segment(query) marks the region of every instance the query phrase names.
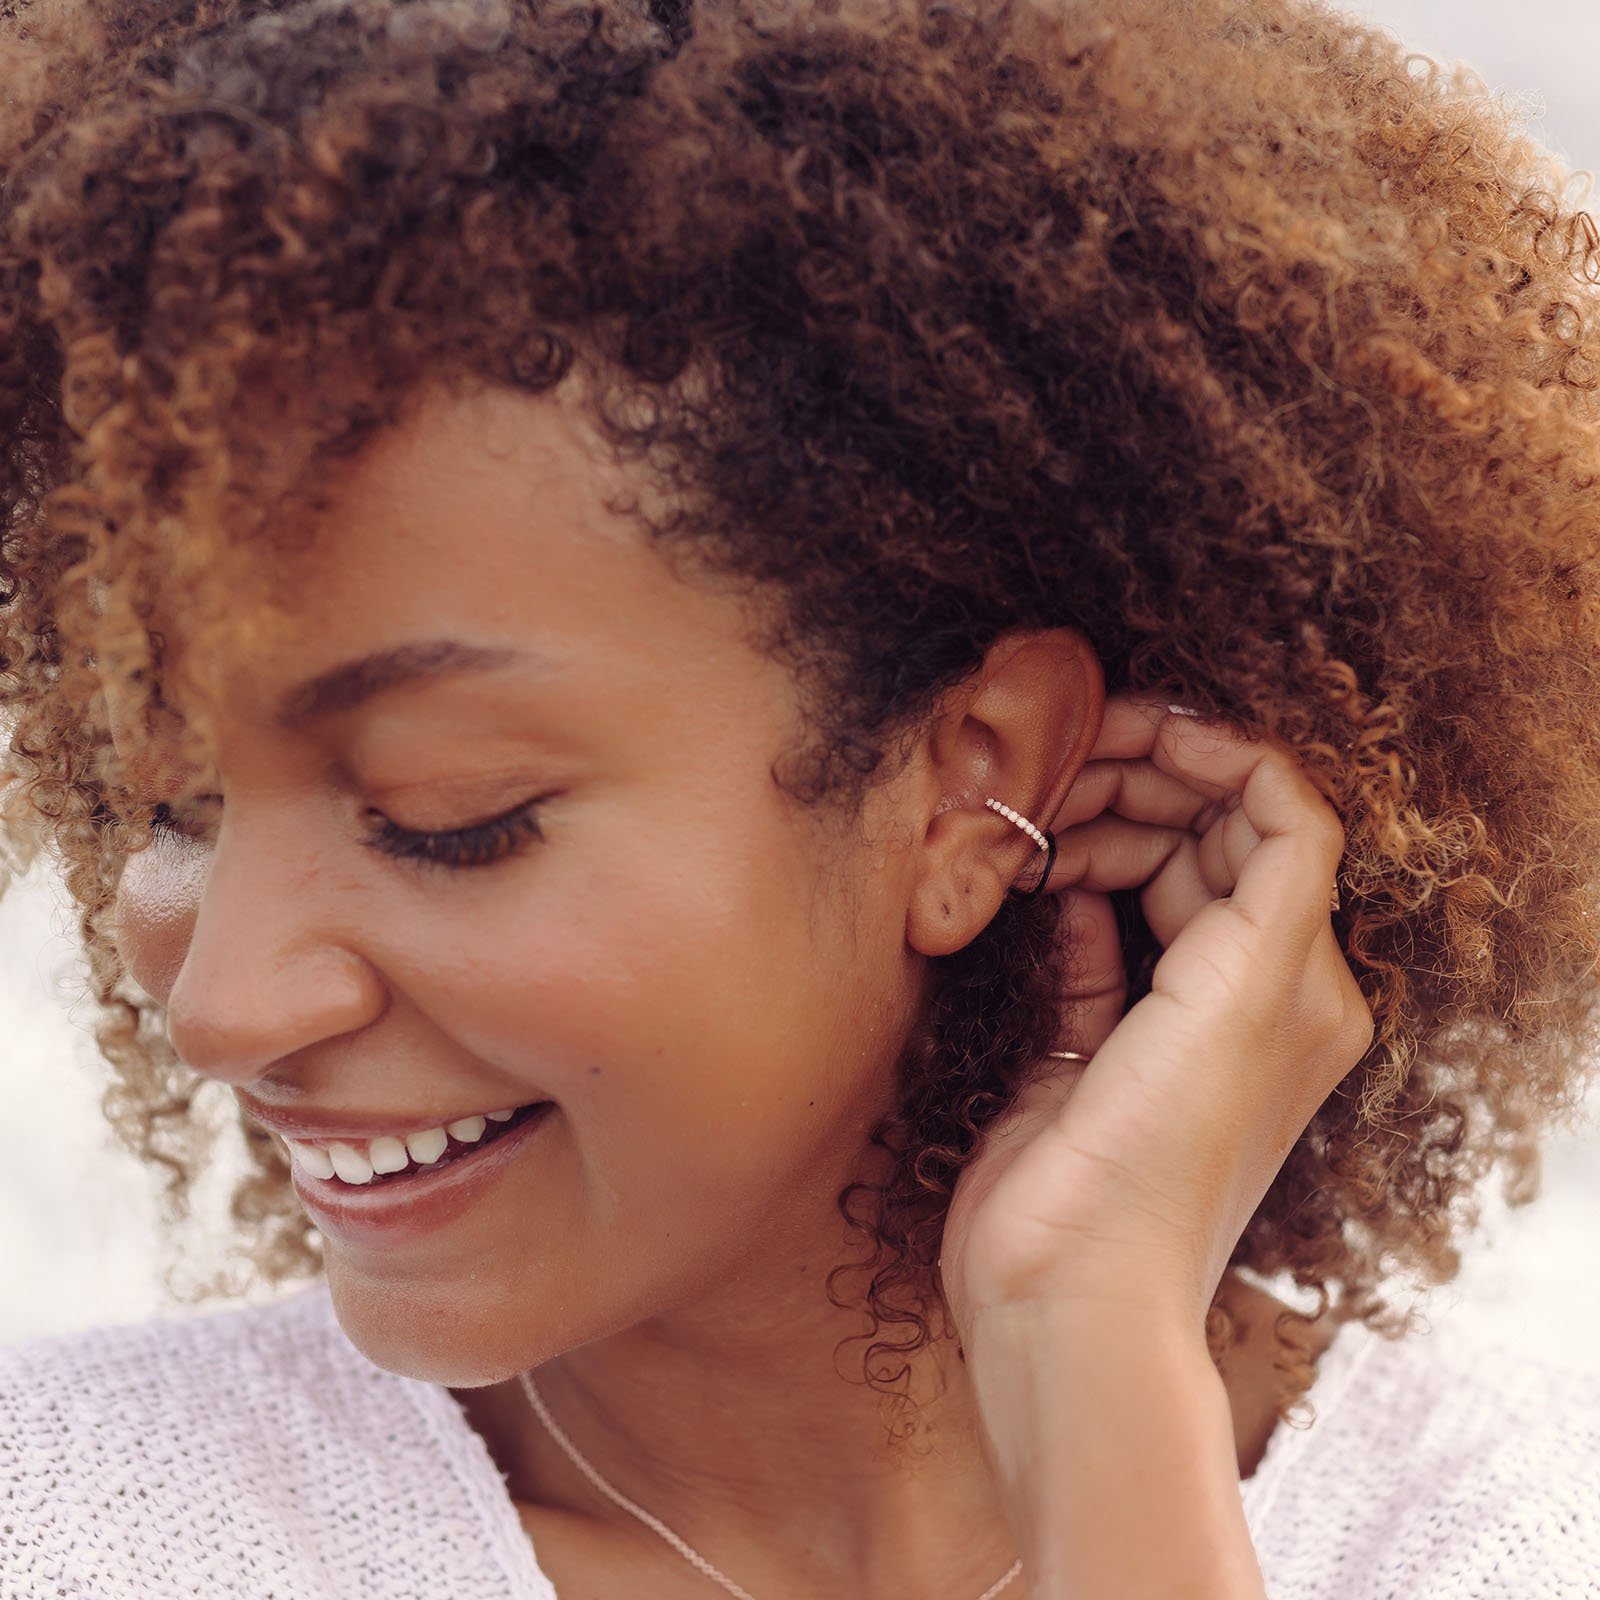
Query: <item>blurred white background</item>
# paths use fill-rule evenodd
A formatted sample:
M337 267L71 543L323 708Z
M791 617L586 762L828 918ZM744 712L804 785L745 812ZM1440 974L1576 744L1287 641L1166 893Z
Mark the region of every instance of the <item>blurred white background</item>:
M166 1303L156 1276L154 1177L113 1146L96 1103L108 1074L87 1031L86 1001L75 1018L69 1001L76 958L73 920L59 885L38 871L0 902L0 1343L91 1324L191 1313ZM1416 1305L1429 1323L1468 1318L1517 1346L1592 1361L1600 1343L1600 1260L1593 1237L1600 1214L1600 1095L1594 1095L1586 1127L1554 1139L1547 1148L1545 1194L1530 1208L1509 1213L1490 1186L1483 1230L1470 1245L1466 1268L1455 1284L1417 1294ZM1465 59L1493 87L1513 92L1535 136L1575 167L1600 159L1600 7L1587 0L1526 0L1516 8L1464 6L1445 0L1373 0L1343 8L1395 30L1408 44L1441 60ZM227 1165L202 1192L202 1216L221 1218Z

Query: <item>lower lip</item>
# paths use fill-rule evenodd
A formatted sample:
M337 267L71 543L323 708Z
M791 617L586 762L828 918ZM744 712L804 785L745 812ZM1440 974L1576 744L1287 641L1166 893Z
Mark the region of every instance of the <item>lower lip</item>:
M548 1101L523 1122L473 1155L464 1155L433 1173L422 1173L397 1181L363 1186L314 1177L291 1165L292 1182L299 1198L321 1232L349 1242L400 1245L444 1225L474 1206L541 1132L556 1107Z

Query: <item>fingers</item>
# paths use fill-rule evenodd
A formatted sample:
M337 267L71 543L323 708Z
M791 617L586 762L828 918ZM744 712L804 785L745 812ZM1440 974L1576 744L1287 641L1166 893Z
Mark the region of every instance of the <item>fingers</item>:
M1157 768L1145 758L1091 759L1085 763L1051 825L1055 832L1087 821L1109 808L1142 822L1192 829L1205 811L1216 803L1182 780Z
M1221 827L1213 827L1203 838L1181 827L1155 826L1108 814L1074 827L1059 836L1057 860L1049 881L1053 889L1074 888L1101 894L1144 886L1140 904L1152 931L1164 946L1169 944L1190 918L1215 900L1232 892L1236 875L1226 858Z
M1108 759L1149 758L1159 729L1170 719L1192 725L1198 719L1178 713L1162 702L1144 696L1117 694L1107 698L1105 714L1098 739L1089 756L1090 761Z
M1345 845L1344 828L1336 812L1303 772L1291 752L1272 741L1245 742L1225 733L1211 737L1202 729L1168 735L1164 728L1158 735L1151 759L1185 773L1198 785L1228 785L1238 792L1238 808L1259 840L1239 858L1229 909L1265 936L1297 938L1302 951L1329 929L1329 895Z
M1109 1037L1125 1012L1128 987L1126 961L1114 906L1106 895L1084 893L1073 898L1070 916L1063 919L1062 929L1070 959L1062 994L1064 1033L1060 1046L1092 1055Z
M1066 1046L1094 1056L1100 1070L1085 1070L1071 1091L1079 1124L1125 1130L1140 1095L1163 1104L1184 1125L1186 1146L1201 1167L1223 1172L1244 1135L1255 1129L1245 1195L1263 1194L1297 1137L1370 1046L1375 1022L1328 918L1328 893L1346 844L1342 822L1286 744L1171 712L1164 704L1119 695L1111 700L1094 750L1051 825L1058 848L1049 886L1068 895L1075 966L1062 998ZM1145 998L1124 1011L1128 985L1110 892L1137 887L1150 929L1165 947ZM1171 1078L1157 1082L1163 1063L1174 1068Z
M1226 728L1173 712L1163 703L1125 695L1110 698L1099 739L1054 822L1059 851L1050 886L1107 890L1151 882L1143 903L1147 918L1164 944L1210 901L1231 894L1230 906L1259 930L1292 931L1304 946L1328 923L1329 895L1346 840L1339 817L1301 769L1292 751L1274 739L1245 739Z

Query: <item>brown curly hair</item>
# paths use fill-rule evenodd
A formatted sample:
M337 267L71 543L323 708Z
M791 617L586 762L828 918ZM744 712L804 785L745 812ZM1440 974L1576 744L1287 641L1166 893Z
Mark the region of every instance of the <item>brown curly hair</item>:
M294 0L36 0L0 21L0 384L0 700L12 732L1 817L14 869L50 847L79 909L101 1049L116 1073L103 1102L124 1146L167 1169L165 1217L176 1222L215 1145L152 1002L121 969L107 917L123 862L147 840L150 809L108 741L111 709L162 706L160 597L239 636L233 555L282 548L328 466L394 417L403 396L434 377L547 391L577 363L596 378L591 409L617 450L670 492L631 508L651 537L775 600L764 646L791 663L808 696L808 737L780 778L809 803L856 807L938 702L1009 628L1076 625L1098 648L1109 690L1155 691L1294 746L1348 829L1337 930L1377 1023L1372 1047L1296 1144L1232 1257L1397 1335L1383 1280L1399 1269L1448 1282L1484 1176L1501 1162L1513 1204L1538 1192L1537 1135L1570 1108L1593 1048L1600 804L1595 558L1600 535L1596 226L1502 102L1348 19L1300 0L1121 0L1089 7L1014 0ZM1059 1030L1059 900L1010 901L972 946L937 964L938 992L904 1052L902 1108L874 1132L894 1175L838 1197L868 1242L875 1359L908 1355L930 1340L942 1215L961 1165ZM267 1284L319 1270L317 1244L267 1135L243 1129L249 1166L230 1203L243 1260ZM1136 1000L1160 952L1129 894L1119 901ZM1290 1315L1278 1319L1283 1416L1311 1377ZM1207 1324L1214 1360L1239 1332L1220 1303Z

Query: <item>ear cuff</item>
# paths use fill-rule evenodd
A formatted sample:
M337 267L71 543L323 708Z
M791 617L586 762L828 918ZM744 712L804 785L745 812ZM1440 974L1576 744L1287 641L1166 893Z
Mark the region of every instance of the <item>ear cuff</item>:
M1045 868L1038 884L1027 891L1009 890L1019 898L1029 898L1042 892L1047 883L1056 858L1056 842L1054 836L1041 830L1033 823L1008 806L993 797L987 797L985 804L1024 830L1046 853ZM1046 1055L1065 1060L1086 1063L1092 1058L1087 1055L1071 1051L1047 1051Z
M1047 884L1056 859L1057 850L1056 841L1053 835L1039 828L1012 808L993 797L987 797L984 804L1012 822L1029 835L1040 848L1046 850L1046 860L1043 872L1038 882L1033 888L1026 890L1010 889L1008 893L1020 899L1031 898L1042 892Z

